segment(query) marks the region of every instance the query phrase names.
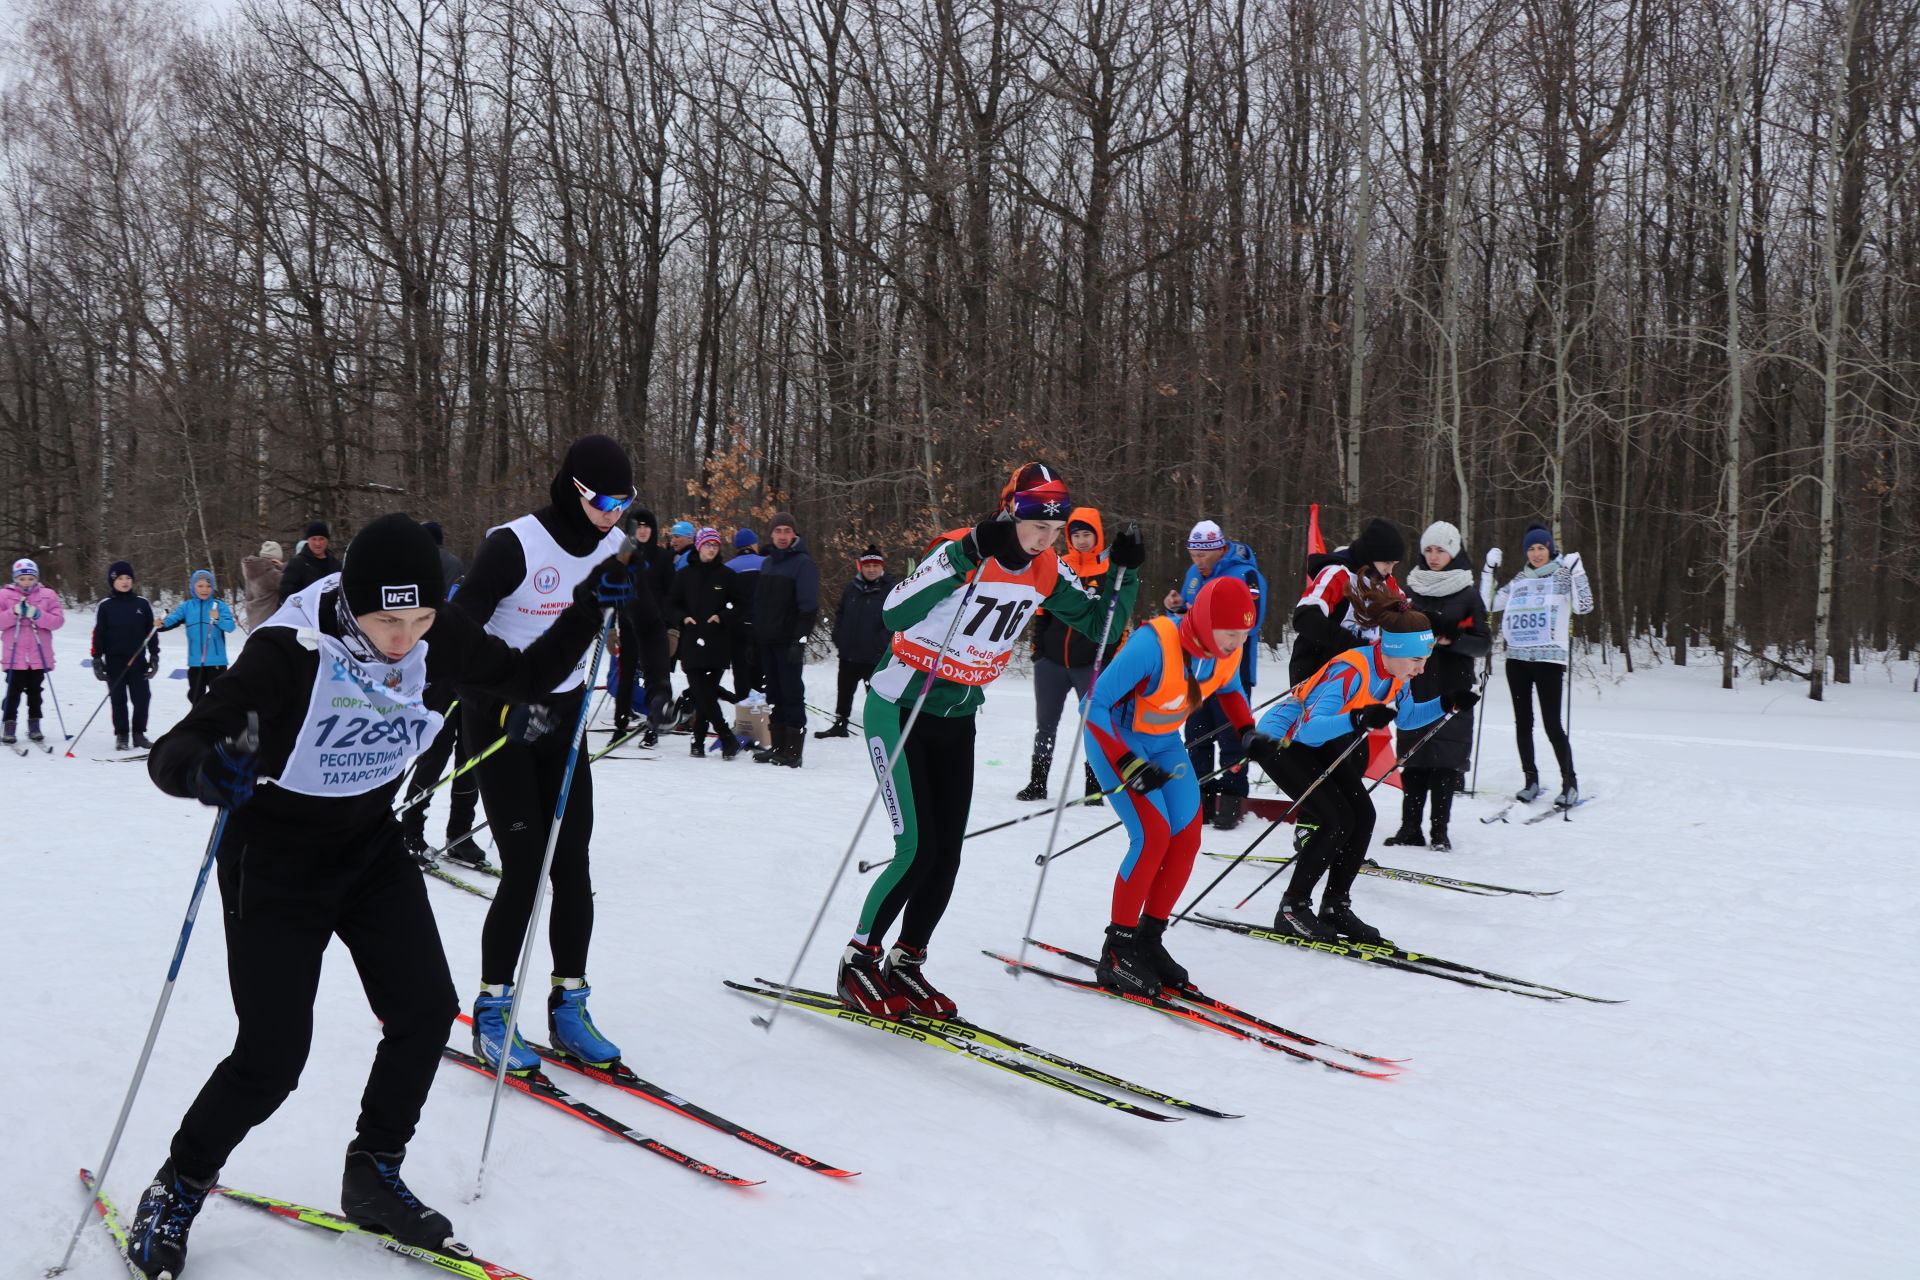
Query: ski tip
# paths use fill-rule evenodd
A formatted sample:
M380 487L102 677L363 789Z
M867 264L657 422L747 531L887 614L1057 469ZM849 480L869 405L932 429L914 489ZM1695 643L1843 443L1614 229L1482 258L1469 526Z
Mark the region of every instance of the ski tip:
M822 1167L815 1170L825 1176L837 1178L850 1178L860 1176L860 1171L847 1170L834 1168Z

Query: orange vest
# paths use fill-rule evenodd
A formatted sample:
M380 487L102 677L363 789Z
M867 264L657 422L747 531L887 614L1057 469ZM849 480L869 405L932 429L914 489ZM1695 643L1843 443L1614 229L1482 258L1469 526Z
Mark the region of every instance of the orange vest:
M1367 649L1353 649L1341 653L1328 661L1320 670L1287 694L1301 704L1301 714L1285 735L1289 741L1311 715L1309 698L1313 691L1330 676L1346 670L1354 670L1358 676L1357 687L1335 714L1347 714L1369 705L1396 703L1408 682L1404 677L1389 676L1389 688L1385 698L1375 698L1371 692L1372 666Z
M1144 624L1157 637L1161 655L1161 672L1158 684L1151 690L1133 694L1134 711L1129 727L1134 732L1147 735L1167 734L1177 731L1206 700L1233 678L1238 668L1238 654L1230 659L1215 660L1213 673L1197 683L1191 676L1178 632L1178 621L1161 615Z

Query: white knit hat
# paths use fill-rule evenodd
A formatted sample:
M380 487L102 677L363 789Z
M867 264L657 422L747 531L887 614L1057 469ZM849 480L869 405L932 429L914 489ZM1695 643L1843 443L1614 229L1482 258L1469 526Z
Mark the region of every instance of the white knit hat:
M1427 527L1421 536L1420 547L1437 546L1448 552L1450 556L1458 557L1462 549L1462 537L1456 526L1444 521L1436 521Z
M1188 537L1187 544L1188 550L1224 550L1227 546L1226 538L1218 523L1208 520L1201 520L1193 526Z
M264 557L274 559L283 559L283 554L281 544L275 541L264 541L258 554Z

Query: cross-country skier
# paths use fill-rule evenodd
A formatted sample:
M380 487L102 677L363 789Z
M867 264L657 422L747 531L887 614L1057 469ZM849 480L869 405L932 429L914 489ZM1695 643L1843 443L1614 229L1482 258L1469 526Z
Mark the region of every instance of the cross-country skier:
M1537 692L1542 725L1555 754L1561 777L1561 789L1554 801L1556 807L1571 807L1579 798L1570 740L1562 724L1561 707L1571 650L1571 615L1593 612L1593 592L1578 552L1559 555L1550 530L1538 522L1530 524L1521 538L1527 566L1495 593L1494 576L1504 557L1497 545L1487 551L1480 592L1491 600L1490 612L1503 613L1501 633L1506 649L1505 671L1514 709L1517 745L1525 781L1516 799L1529 804L1543 794L1535 761L1532 703Z
M476 752L507 730L513 740L474 768L500 859L502 879L482 930L481 991L473 1007L475 1054L498 1066L514 977L571 747L570 733L587 690L584 658L543 696L512 704L479 691L461 696L465 731ZM550 504L489 531L452 603L490 633L521 649L540 638L560 614L574 588L625 541L617 525L636 494L630 462L621 445L606 435L588 435L574 442L549 487ZM599 1033L587 1011L586 967L595 912L588 854L593 825L593 789L589 761L578 759L551 869L549 1024L554 1048L585 1062L604 1064L620 1057L619 1047ZM644 628L660 626L660 607L642 573L629 573L631 608ZM516 1034L508 1053L510 1071L533 1070L540 1060Z
M108 569L110 592L97 606L91 644L93 671L97 679L108 684L116 751L152 748L146 736L151 695L150 681L160 670L161 653L154 612L149 600L136 593L133 567L128 561L115 561Z
M1340 759L1355 735L1394 723L1411 730L1431 723L1445 711L1469 709L1478 699L1471 690L1456 691L1431 700L1415 701L1410 682L1424 670L1435 640L1427 618L1417 611L1397 610L1380 619L1378 640L1340 654L1275 704L1259 721L1258 731L1275 741L1258 743L1251 754L1288 796L1305 801L1296 808L1296 855L1289 884L1276 914L1275 929L1302 938L1383 942L1381 933L1352 913L1350 895L1371 839L1376 814L1365 784L1363 752L1357 749ZM1326 883L1317 915L1312 907L1311 893L1324 874ZM1313 784L1338 759L1340 763L1318 787Z
M28 557L13 562L10 582L0 589L0 662L7 674L0 743L15 744L19 704L23 696L27 704L28 736L31 742L43 743L42 719L44 683L55 664L52 633L64 625L64 612L57 594L41 582L38 564Z
M1087 593L1052 549L1073 506L1066 484L1051 468L1035 463L1018 468L1003 489L997 510L977 525L943 534L917 568L889 593L883 620L895 634L890 651L873 673L862 719L875 770L883 769L924 691L926 698L889 776L882 779L894 833L895 855L870 891L840 965L836 989L846 1004L870 1013L893 1018L906 1011L949 1017L955 1004L924 977L925 951L947 905L957 873L973 787L975 715L984 700L983 687L1002 674L1033 608L1042 604L1060 621L1098 636L1105 619L1108 644L1122 635L1135 598L1145 545L1132 531L1116 540L1109 555L1113 567L1130 571L1116 593L1112 580L1098 596ZM883 962L882 941L897 918L902 921L899 935Z
M297 593L254 634L234 665L153 749L148 772L161 791L228 810L217 855L230 987L238 1025L233 1051L216 1067L183 1118L167 1158L143 1196L129 1238L129 1258L148 1277L181 1276L190 1226L234 1147L274 1112L296 1086L307 1058L323 954L335 936L348 948L382 1031L342 1176L343 1216L416 1246L443 1249L454 1234L446 1217L421 1203L401 1180L400 1167L459 1005L422 878L405 851L391 805L404 769L441 726L422 701L430 681L457 681L512 698L534 696L574 668L596 633L601 605L625 596L626 571L617 561L605 561L568 594L572 605L522 654L453 610L434 608L443 595L437 549L421 526L397 513L371 521L353 541L343 569Z
M1115 806L1129 833L1129 847L1114 884L1111 916L1096 975L1101 984L1129 994L1155 995L1162 986L1187 986L1188 972L1168 955L1162 942L1170 915L1190 875L1201 834L1201 791L1179 731L1203 705L1217 706L1237 744L1249 749L1262 745L1243 688L1239 653L1258 625L1256 598L1241 577L1222 575L1208 580L1179 619L1158 616L1137 630L1095 681L1085 729L1088 757L1103 788L1116 791Z
M228 665L225 636L235 630L237 621L231 606L215 597L217 585L211 570L200 569L190 575L190 595L165 616L159 629L163 632L185 626L189 674L188 697L190 703L196 703Z
M1193 526L1186 541L1191 562L1177 591L1170 592L1164 604L1176 616L1189 608L1204 584L1219 576L1239 577L1255 599L1258 618L1254 639L1241 650L1240 677L1243 693L1250 698L1257 683L1258 633L1266 618L1267 583L1250 548L1243 542L1229 541L1216 522L1202 519ZM1187 721L1185 733L1193 770L1201 778L1215 773L1216 750L1222 772L1201 786L1204 820L1223 831L1239 827L1250 782L1238 739L1226 733L1228 722L1219 706L1204 707Z

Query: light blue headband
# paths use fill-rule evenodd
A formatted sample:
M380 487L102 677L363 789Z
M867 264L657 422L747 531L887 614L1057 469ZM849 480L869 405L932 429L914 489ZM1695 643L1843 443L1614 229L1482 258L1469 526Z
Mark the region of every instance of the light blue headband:
M1401 658L1424 658L1430 656L1434 646L1434 635L1430 629L1414 632L1383 632L1379 642L1384 656Z

